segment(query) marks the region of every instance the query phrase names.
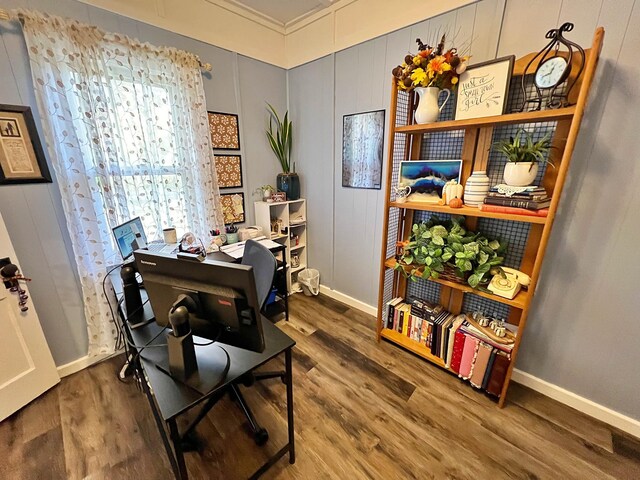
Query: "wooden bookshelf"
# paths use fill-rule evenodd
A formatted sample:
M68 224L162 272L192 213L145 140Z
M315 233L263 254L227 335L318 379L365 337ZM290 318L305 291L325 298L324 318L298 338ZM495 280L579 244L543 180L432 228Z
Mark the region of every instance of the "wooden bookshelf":
M437 212L453 215L461 215L467 217L496 218L495 219L516 221L529 223L542 224L546 223L548 217L543 217L502 213L483 211L475 207L464 206L460 208L455 209L448 206L424 202L403 202L405 203L390 202L390 206L410 210L417 210Z
M569 107L464 120L451 120L422 125L412 124L416 98L414 93L399 92L395 81L391 82L390 128L386 172L386 191L380 262L377 333L377 341L385 340L402 347L443 368L444 360L432 354L427 347L398 332L386 328L386 302L396 297L407 298L408 282L403 273L395 269L396 258L387 258L390 252L395 252L397 242L408 242L416 213L423 211L465 216L467 228L475 231L481 218L522 223L508 223L506 229L516 229L523 249L519 265L513 265L531 277L530 287L511 300L472 288L468 285L441 279L417 279L439 284L439 303L454 315L462 313L465 295L472 295L498 302L509 307L508 322L517 326L516 339L511 355L511 360L498 402L501 408L505 403L512 373L523 336L554 221L571 161L604 38L604 29L600 27L595 32L591 48L587 50L584 70L571 92L570 101L575 104ZM463 185L473 172L487 170L490 149L494 139L494 129L499 126L555 122L550 158L557 167L545 169L542 184L552 198L547 217L541 217L489 212L466 206L456 210L444 205L414 202L398 203L394 201L392 180L401 160L422 160L422 142L429 134L447 131L460 131L464 138L461 153L463 164L461 178ZM519 82L528 62L536 54L530 54L515 61L512 81ZM572 81L579 69L574 62L568 81ZM445 137L438 142L459 141L458 135L450 140ZM523 230L522 222L530 225Z

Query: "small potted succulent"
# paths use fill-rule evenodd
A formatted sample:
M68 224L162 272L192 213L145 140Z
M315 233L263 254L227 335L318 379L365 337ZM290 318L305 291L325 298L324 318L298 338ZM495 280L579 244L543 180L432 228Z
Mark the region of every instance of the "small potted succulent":
M271 203L273 201L272 198L273 193L276 191L274 187L270 185L266 184L268 185L263 185L260 187L256 189L255 194L261 197L262 201Z
M549 133L535 143L532 134L521 128L517 131L516 136L494 143L493 147L494 151L501 153L507 158L507 163L503 174L505 183L511 186L522 187L531 185L534 181L537 175L540 163L546 162L555 167L555 165L548 159L548 155L551 149L551 134Z

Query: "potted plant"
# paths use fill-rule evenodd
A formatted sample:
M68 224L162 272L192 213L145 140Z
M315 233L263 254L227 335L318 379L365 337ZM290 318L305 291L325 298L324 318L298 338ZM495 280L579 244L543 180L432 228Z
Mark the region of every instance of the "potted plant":
M467 282L472 288L482 288L489 280L491 275L499 273L504 258L502 254L506 251L506 243L489 239L480 233L468 231L464 226L464 217L455 217L445 222L433 216L429 221L414 224L409 242L405 244L395 268L401 271L413 281L420 277L442 278L460 283Z
M505 183L511 186L523 187L531 185L537 176L539 164L547 162L554 167L556 166L548 159L548 155L551 148L551 134L549 133L535 143L533 139L533 135L521 128L517 131L516 135L508 140L504 140L494 143L493 148L496 151L504 154L507 159L504 172L504 179Z
M269 123L269 127L266 133L271 148L281 165L282 172L277 175L277 190L286 192L288 200L296 200L300 198L300 182L298 174L295 171L295 162L291 162L292 138L292 123L289 119L287 110L282 121L271 104L267 104L270 116Z
M273 193L276 191L274 187L270 185L262 185L262 186L256 189L255 194L261 197L262 201L267 202L271 202L273 201L271 197L272 197Z
M460 57L456 48L451 48L445 51L445 34L437 46L433 47L423 44L420 38L416 39L418 46L418 54L405 56L403 63L393 69L392 73L400 90L410 91L415 90L420 98L415 114L415 121L419 124L431 123L437 121L439 114L451 95L451 91L459 81L459 77L466 69L466 63L469 57ZM441 106L438 106L438 99L441 91L447 91L447 97Z

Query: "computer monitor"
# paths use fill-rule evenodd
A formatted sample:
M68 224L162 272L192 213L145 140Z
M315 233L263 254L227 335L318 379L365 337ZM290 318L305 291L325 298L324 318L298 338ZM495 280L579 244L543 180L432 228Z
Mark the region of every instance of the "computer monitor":
M207 260L203 262L196 262L144 251L136 251L134 256L158 324L165 327L169 327L169 315L176 302L185 294L193 300L190 304L189 321L192 333L198 336L256 352L263 352L264 342L260 312L253 270L251 266Z
M145 248L147 247L147 239L140 217L137 217L113 228L112 230L119 250L123 260L127 259L133 254L135 250Z

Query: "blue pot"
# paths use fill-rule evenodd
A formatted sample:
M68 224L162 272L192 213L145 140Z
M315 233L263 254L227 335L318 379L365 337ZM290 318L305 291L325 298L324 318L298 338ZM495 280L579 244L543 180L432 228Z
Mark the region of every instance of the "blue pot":
M297 173L279 173L277 176L277 190L279 191L286 192L287 196L287 200L296 200L300 198L300 181L299 177Z

